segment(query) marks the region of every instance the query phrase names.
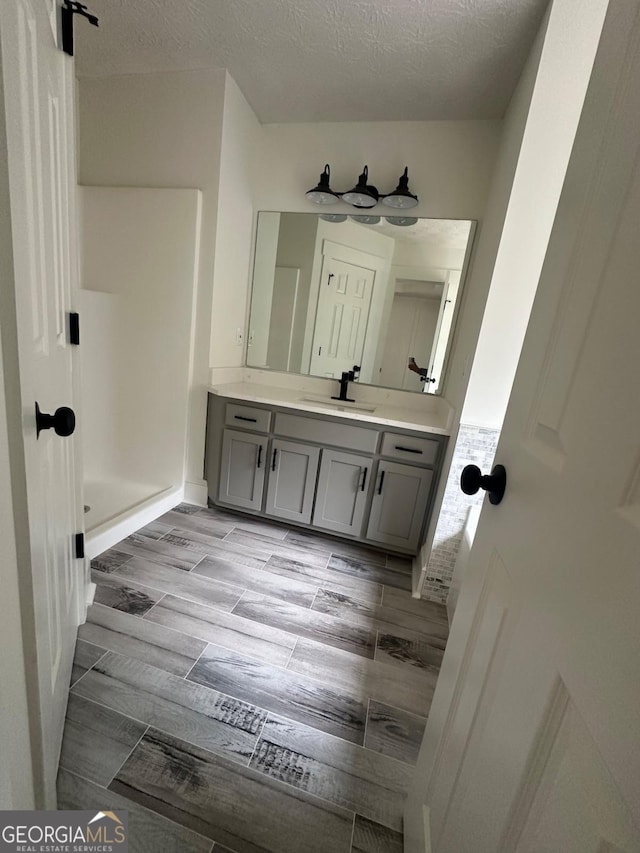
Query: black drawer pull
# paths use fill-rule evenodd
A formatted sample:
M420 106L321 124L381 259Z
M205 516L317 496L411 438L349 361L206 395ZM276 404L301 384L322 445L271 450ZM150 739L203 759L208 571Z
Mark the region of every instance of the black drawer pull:
M262 457L263 448L261 444L258 447L257 466L258 470L261 467Z
M419 449L407 447L399 445L395 445L395 450L411 453L422 455L423 451Z
M276 469L276 465L278 450L274 448L272 460L272 469L270 470L275 471Z
M365 491L366 479L367 481L368 468L365 467L363 470L363 476L361 485L360 489L363 493Z
M234 419L253 423L257 423L257 419L255 418L248 417L239 415L234 415Z
M386 472L383 470L381 473L379 485L377 494L381 496L382 492L383 484Z

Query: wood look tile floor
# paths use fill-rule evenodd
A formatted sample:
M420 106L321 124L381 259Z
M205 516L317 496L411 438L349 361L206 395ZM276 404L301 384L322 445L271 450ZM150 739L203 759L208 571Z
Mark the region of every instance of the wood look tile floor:
M79 629L58 779L59 809L128 809L131 853L381 853L402 853L402 807L412 776L448 634L445 607L410 598L410 560L348 542L225 511L182 504L92 561L92 577L98 589L86 623Z

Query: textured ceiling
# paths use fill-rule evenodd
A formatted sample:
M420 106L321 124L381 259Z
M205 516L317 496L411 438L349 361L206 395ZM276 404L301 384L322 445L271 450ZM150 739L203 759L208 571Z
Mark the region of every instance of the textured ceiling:
M477 119L502 117L542 18L548 0L89 0L90 10L100 18L99 30L78 19L75 27L78 76L92 76L215 67L227 67L262 122Z
M379 223L370 225L362 224L362 226L391 237L400 242L411 243L428 244L442 248L465 249L467 244L472 223L466 220L445 220L425 218L418 218L415 224L405 227L401 227L388 223L383 215ZM410 212L405 214L410 217Z

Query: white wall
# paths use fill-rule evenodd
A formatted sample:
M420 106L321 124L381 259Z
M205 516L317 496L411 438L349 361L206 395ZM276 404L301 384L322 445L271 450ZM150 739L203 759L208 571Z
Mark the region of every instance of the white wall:
M464 404L463 421L481 426L500 428L504 417L549 238L591 71L607 5L605 0L594 3L576 16L574 4L565 0L556 0L552 6L538 74L528 108L527 121L510 195L468 389Z
M109 186L194 188L202 190L202 207L195 337L193 343L192 385L189 408L189 431L187 479L206 498L206 486L203 479L204 444L211 326L219 178L222 141L222 122L227 75L222 69L120 76L104 78L83 78L79 82L79 180L82 185Z
M83 341L79 351L82 361L83 451L87 476L101 480L119 479L149 486L150 494L169 487L181 487L184 481L191 346L201 195L197 190L86 187L81 190L83 231L80 304L84 312Z
M226 73L225 82L219 188L215 243L213 303L209 365L216 368L241 366L244 362L245 345L236 343L236 329L245 330L250 288L250 263L254 238L253 171L254 154L259 144L261 128L255 115L232 78Z
M370 180L382 192L394 189L405 165L409 166L410 188L421 200L411 214L422 217L481 219L483 215L501 128L500 121L455 122L384 122L273 124L264 126L257 158L255 203L257 210L282 210L318 213L318 206L306 200L304 193L317 183L319 175L328 161L331 167L331 184L337 190L347 190L354 185L364 165L368 163ZM331 212L354 213L350 205L341 202L331 206Z

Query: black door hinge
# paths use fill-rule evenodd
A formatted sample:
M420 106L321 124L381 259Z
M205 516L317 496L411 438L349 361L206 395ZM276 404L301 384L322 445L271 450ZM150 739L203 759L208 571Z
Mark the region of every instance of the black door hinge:
M83 559L85 556L85 540L84 533L76 533L75 536L75 555L77 559Z
M76 312L69 312L69 343L73 345L79 345L80 343L79 314Z
M98 27L98 18L87 11L87 7L75 0L64 0L65 5L61 9L62 48L64 52L71 56L74 56L74 41L73 16L77 14L87 18L91 25Z

